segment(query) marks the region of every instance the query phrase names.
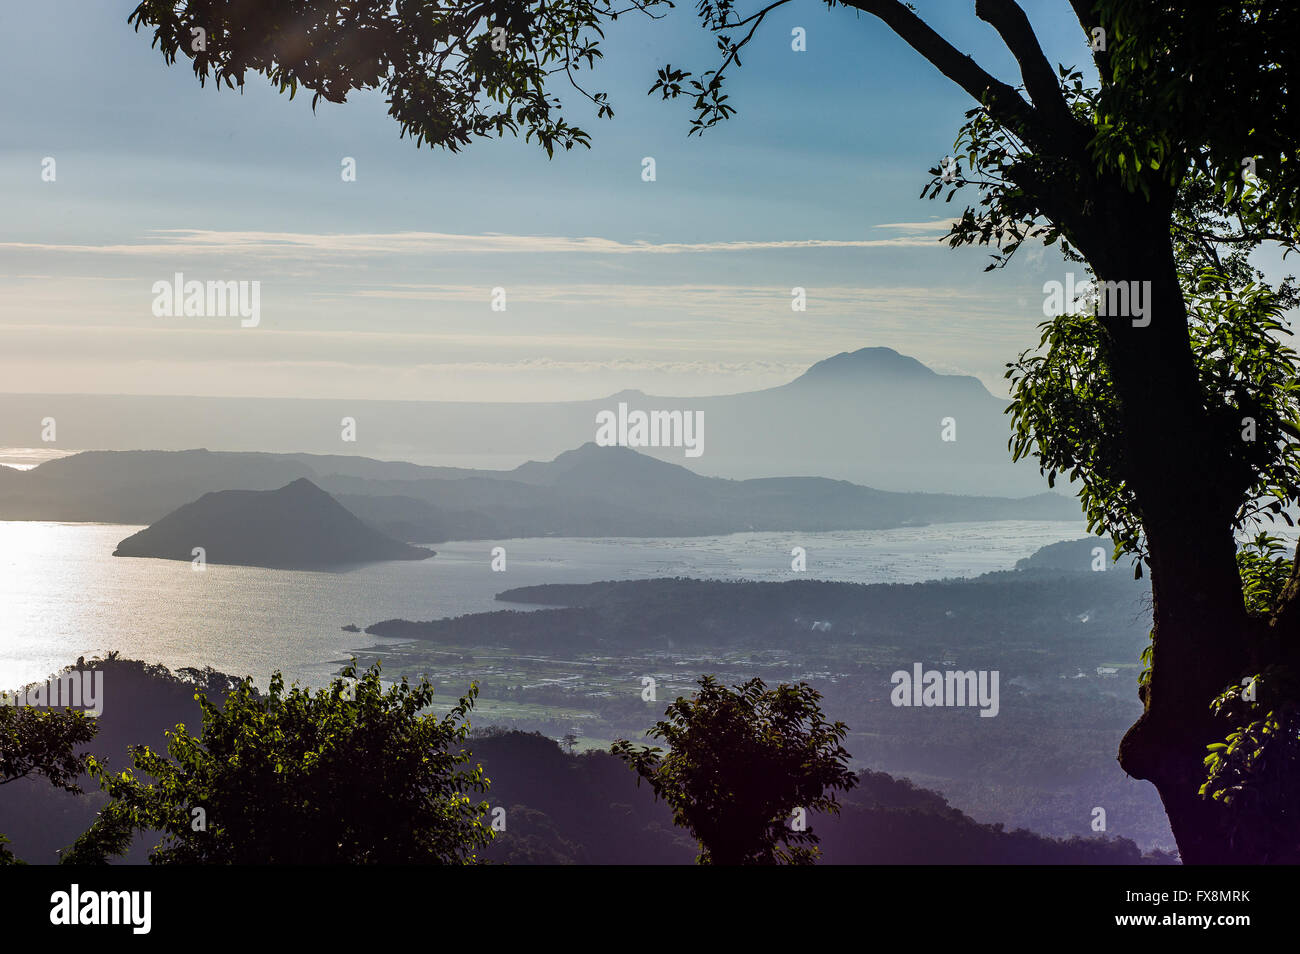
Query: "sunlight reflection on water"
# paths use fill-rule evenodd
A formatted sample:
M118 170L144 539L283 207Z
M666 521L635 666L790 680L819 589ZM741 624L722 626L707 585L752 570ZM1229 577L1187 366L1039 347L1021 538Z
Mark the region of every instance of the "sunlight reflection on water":
M494 602L494 593L517 586L665 576L770 580L792 579L790 549L797 545L807 549L807 578L863 582L911 582L1010 569L1016 560L1049 543L1087 535L1082 521L1018 521L951 524L889 530L816 533L748 533L714 537L658 539L629 538L597 539L551 538L435 544L438 555L427 561L372 564L337 572L311 572L211 565L197 573L188 562L111 557L117 542L140 528L116 525L0 521L0 688L42 678L77 659L118 649L126 656L175 667L209 665L232 674L252 675L260 685L279 667L289 679L316 686L326 681L349 651L373 644L373 637L340 631L344 624L368 625L388 618L431 619L521 606ZM498 545L507 548L507 572L490 571L490 548Z

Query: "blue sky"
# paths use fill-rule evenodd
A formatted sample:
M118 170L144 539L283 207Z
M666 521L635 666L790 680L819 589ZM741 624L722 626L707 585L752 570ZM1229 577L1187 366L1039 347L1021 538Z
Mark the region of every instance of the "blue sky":
M969 101L876 20L810 0L791 3L765 23L731 84L738 117L702 137L687 137L688 109L645 95L658 66L712 67L714 48L686 3L661 22L626 16L613 26L592 86L610 92L617 116L601 122L572 95L572 120L593 132L593 148L547 158L537 147L513 139L480 141L456 156L401 140L378 92L312 111L308 94L290 101L253 76L243 92L200 87L184 61L171 68L126 22L133 2L8 4L0 15L0 73L6 93L0 144L0 391L515 400L586 398L632 387L660 394L728 393L781 383L830 353L887 345L941 370L975 374L1000 393L1003 363L1036 341L1044 281L1064 274L1059 258L1039 252L1004 271L984 274L985 251L953 252L934 240L958 206L917 199L928 169L948 151ZM179 271L188 279L261 281L262 320L256 329L227 318L155 318L151 285ZM1009 57L965 0L917 2L926 21L1002 78L1019 83ZM1053 62L1086 62L1084 41L1064 0L1025 3ZM807 288L808 311L790 311L792 287ZM807 30L807 52L789 48L793 26ZM506 288L506 312L490 310L491 288ZM341 181L344 156L356 158L357 182ZM41 161L56 160L57 181L41 182ZM656 182L640 179L645 156L656 159Z

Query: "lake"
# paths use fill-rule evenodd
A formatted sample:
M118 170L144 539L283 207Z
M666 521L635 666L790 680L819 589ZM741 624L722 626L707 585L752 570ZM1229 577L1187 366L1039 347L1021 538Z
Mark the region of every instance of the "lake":
M236 675L251 675L263 687L272 671L280 668L287 680L312 685L326 684L350 651L376 644L378 638L340 630L347 623L364 627L387 618L426 620L520 606L495 602L495 593L517 586L673 576L780 581L792 578L790 548L801 545L807 552L807 578L855 582L917 582L1007 569L1045 544L1087 536L1083 520L975 522L873 531L810 533L753 533L691 538L549 538L441 543L432 560L373 564L335 572L312 572L212 565L197 573L188 562L111 557L118 542L141 528L136 526L0 521L0 687L11 688L46 677L81 656L103 655L111 650L173 668L206 665ZM490 569L492 547L506 548L506 571Z

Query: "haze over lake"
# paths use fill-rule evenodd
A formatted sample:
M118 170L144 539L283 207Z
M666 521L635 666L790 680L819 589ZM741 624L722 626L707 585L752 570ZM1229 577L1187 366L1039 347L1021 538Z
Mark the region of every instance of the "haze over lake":
M363 627L387 618L425 620L521 606L495 602L495 593L517 586L674 576L775 581L792 579L790 549L796 545L807 549L807 578L866 583L908 583L1008 569L1043 545L1087 535L1083 521L968 522L886 530L818 533L750 533L694 538L554 538L440 543L431 561L378 563L339 572L286 571L210 564L203 573L182 561L111 557L117 542L142 528L137 526L3 521L0 529L0 686L42 679L77 658L114 651L174 668L206 665L265 683L273 669L310 686L325 683L350 651L375 644L377 638L340 630L347 623ZM489 565L492 546L507 548L507 571L492 572Z

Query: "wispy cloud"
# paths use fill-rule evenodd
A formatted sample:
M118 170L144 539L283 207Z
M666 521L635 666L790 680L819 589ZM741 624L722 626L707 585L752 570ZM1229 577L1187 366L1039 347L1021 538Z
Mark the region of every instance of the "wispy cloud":
M150 240L133 243L90 244L23 242L0 242L2 250L136 256L237 254L246 253L283 257L315 257L322 254L361 255L484 253L615 255L706 253L828 248L938 247L933 236L904 235L879 239L819 239L809 238L765 241L671 242L622 241L608 238L504 234L500 233L468 234L425 232L356 233L313 233L168 229L149 231ZM916 231L930 230L930 223L920 223ZM903 222L876 227L903 228Z
M938 231L947 232L958 220L954 218L947 218L918 222L883 223L874 226L874 228L903 230L908 231Z

